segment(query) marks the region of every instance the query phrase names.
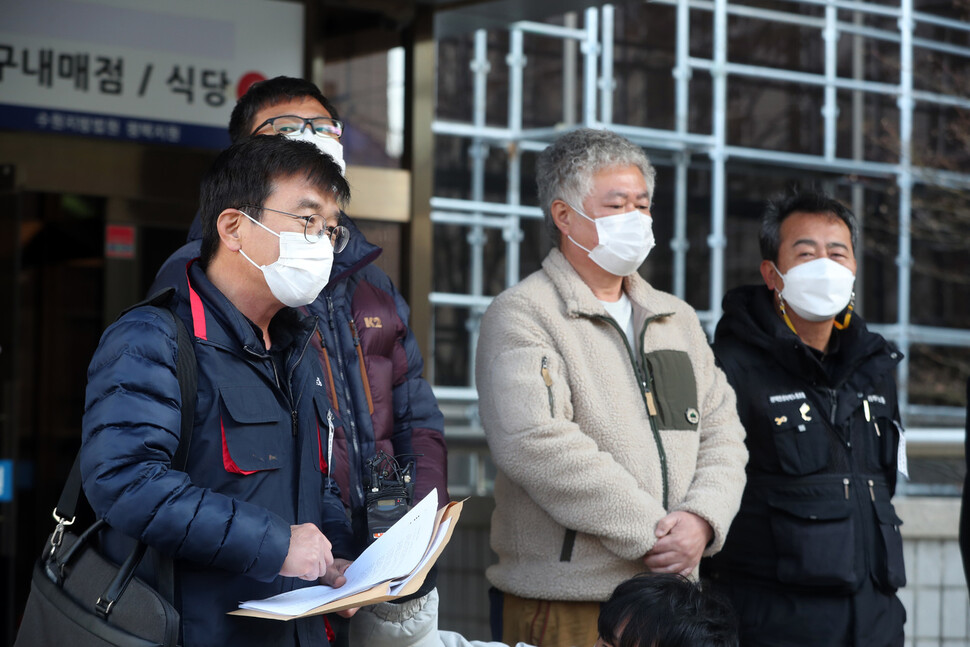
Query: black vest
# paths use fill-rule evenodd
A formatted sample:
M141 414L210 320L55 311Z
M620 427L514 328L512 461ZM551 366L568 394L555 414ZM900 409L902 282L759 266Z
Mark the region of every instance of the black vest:
M900 426L893 369L903 356L881 336L870 332L856 313L847 329L835 332L826 357L803 344L773 310L770 291L763 287L744 287L728 293L714 342L714 353L737 394L739 415L745 430L750 459L746 469L748 480L739 512L732 525L723 550L704 564L703 572L710 577L752 578L791 590L853 592L869 577L880 590L893 591L905 584L899 520L890 501L895 485Z

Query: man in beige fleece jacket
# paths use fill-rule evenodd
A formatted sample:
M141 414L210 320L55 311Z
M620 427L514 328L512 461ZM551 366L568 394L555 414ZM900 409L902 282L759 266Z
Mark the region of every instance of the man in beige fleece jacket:
M583 129L565 134L541 154L536 165L540 204L555 245L538 271L497 297L484 316L477 353L477 378L482 422L497 471L490 543L500 559L486 574L504 601L493 606L493 616L501 615L503 643L525 642L545 647L593 644L599 606L620 582L644 570L694 575L700 558L720 549L744 491L746 454L733 391L717 367L694 310L681 300L651 287L636 271L654 245L650 212L655 172L641 148L610 131Z

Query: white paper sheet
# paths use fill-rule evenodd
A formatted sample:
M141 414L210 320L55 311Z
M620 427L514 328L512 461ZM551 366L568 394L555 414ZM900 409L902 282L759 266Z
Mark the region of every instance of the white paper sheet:
M441 523L432 543L414 571L403 578L396 580L389 590L391 595L398 595L401 590L414 578L415 574L426 566L434 553L443 542L451 523L451 519L445 519Z
M306 587L261 600L251 600L240 603L239 608L257 610L278 614L296 616L338 599L367 590L383 582L407 576L415 570L428 551L437 511L437 492L433 489L428 495L373 543L367 547L346 571L347 582L338 589L325 585Z

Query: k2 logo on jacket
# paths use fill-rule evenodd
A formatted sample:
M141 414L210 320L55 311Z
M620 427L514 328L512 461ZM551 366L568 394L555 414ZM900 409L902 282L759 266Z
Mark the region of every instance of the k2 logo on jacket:
M366 328L382 328L382 322L381 317L375 316L373 317L364 317L364 323Z

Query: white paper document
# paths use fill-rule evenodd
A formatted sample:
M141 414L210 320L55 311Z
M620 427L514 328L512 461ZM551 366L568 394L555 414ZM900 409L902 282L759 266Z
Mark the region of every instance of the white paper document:
M433 490L365 550L345 571L346 583L338 589L325 585L318 585L299 589L261 600L252 600L240 603L240 608L285 615L299 615L335 600L368 590L383 582L407 577L415 571L424 559L433 552L435 545L430 548L437 510L437 491ZM440 543L445 533L440 530L435 543ZM447 531L447 526L443 523L441 528Z
M431 559L435 552L445 539L451 523L451 519L444 519L440 525L437 533L434 538L433 542L426 552L413 572L410 573L404 577L394 581L391 586L389 591L391 595L398 595L403 588L412 580Z

